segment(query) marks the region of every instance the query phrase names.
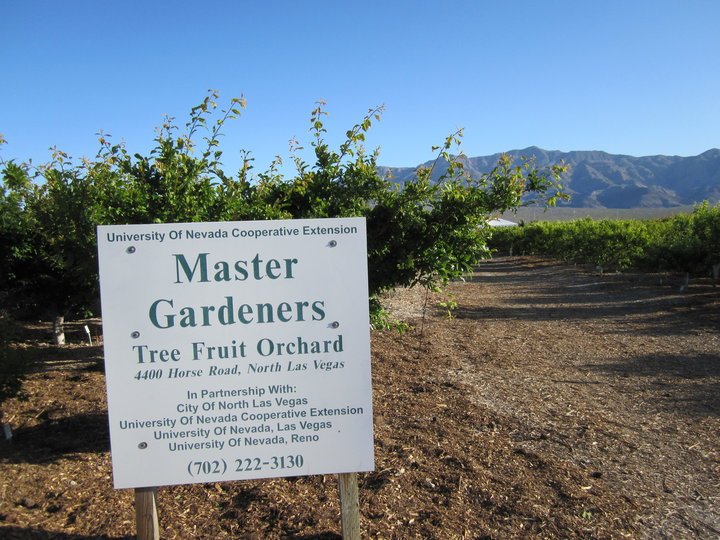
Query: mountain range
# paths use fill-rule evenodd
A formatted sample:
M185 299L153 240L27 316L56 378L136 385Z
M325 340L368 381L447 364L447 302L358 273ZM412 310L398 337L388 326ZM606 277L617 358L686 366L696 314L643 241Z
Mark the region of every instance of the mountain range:
M521 150L512 150L505 153L519 160L521 156L534 159L539 168L563 162L570 168L562 181L572 200L561 204L568 207L585 208L664 208L696 204L706 200L713 204L720 202L720 149L711 149L699 155L688 157L659 155L638 157L606 153L601 151L549 151L534 146ZM496 165L501 154L463 158L465 168L474 178L489 171ZM414 175L416 167L379 167L381 174L389 173L394 181L403 183ZM436 180L447 169L447 162L437 166L433 176ZM431 167L434 162L430 161L421 166Z

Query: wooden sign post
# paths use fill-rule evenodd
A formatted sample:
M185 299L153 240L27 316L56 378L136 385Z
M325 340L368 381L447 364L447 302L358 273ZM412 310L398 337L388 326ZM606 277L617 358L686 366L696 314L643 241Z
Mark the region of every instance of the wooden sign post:
M157 492L156 488L135 488L135 495L136 526L137 536L137 540L159 540L159 525L157 509Z
M344 540L360 540L360 522L358 485L356 473L342 473L337 475L341 510L341 519L342 535ZM159 524L157 508L157 488L135 488L135 495L136 525L137 540L159 540Z
M342 535L344 540L360 540L359 500L357 474L355 473L343 473L338 475L338 480L341 510Z
M364 218L102 226L97 229L108 406L114 484L116 488L136 488L138 535L142 540L159 538L155 486L338 473L345 538L357 538L360 532L356 472L374 470L374 461L366 232Z

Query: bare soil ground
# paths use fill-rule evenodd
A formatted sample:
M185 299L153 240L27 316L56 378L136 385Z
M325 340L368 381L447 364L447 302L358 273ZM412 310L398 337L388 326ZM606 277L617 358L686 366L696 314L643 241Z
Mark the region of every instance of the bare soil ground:
M470 280L451 284L448 290L458 305L451 320L439 304L448 298L407 289L389 299L395 315L416 325L409 333L373 332L376 471L359 476L363 536L375 538L720 538L720 289L701 279L681 293L679 281L667 276L597 275L583 269L532 258L501 258L482 263ZM12 441L0 441L0 539L130 539L134 533L133 492L112 490L101 346L83 345L83 323L75 326L70 345L61 349L45 345L47 326L22 327L6 348L21 384L0 387L0 421L13 427ZM339 507L334 477L316 477L180 486L159 490L159 512L162 538L192 539L239 538L340 538ZM90 321L94 335L99 333L99 321Z

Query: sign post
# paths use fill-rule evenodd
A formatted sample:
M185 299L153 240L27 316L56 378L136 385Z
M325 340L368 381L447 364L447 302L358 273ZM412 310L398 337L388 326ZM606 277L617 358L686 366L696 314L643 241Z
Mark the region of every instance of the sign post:
M318 474L340 474L341 494L355 473L374 469L365 220L359 217L338 219L110 226L98 227L98 241L106 372L114 484L116 488L151 488L155 486ZM155 505L154 491L137 491L139 505Z
M357 473L343 473L338 475L338 482L340 498L341 512L342 533L345 540L359 540L360 536L359 509L359 501L357 477Z
M135 488L135 504L136 518L137 540L159 540L159 526L157 508L157 490L154 488Z

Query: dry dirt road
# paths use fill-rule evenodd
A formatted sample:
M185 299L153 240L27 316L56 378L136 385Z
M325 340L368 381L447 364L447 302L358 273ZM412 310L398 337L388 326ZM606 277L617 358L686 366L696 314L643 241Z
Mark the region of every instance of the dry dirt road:
M688 290L680 291L681 280L666 276L612 274L600 276L572 266L529 258L500 258L482 263L471 280L452 284L448 289L458 304L454 321L427 321L423 339L429 353L436 356L451 350L461 364L456 377L465 384L472 401L515 427L510 434L520 448L546 462L580 467L601 478L634 509L635 535L650 538L720 538L720 295L709 281L692 283ZM418 297L405 307L412 306L422 305Z
M586 269L530 258L499 258L482 263L471 278L447 287L458 307L449 319L440 304L448 298L412 290L400 291L389 300L394 314L415 324L415 330L401 335L387 331L372 332L376 471L359 475L362 537L392 539L624 538L715 539L720 537L720 294L709 280L693 281L686 292L669 276L595 275ZM12 442L0 441L0 538L78 540L131 538L134 533L132 491L112 490L102 347L83 345L82 321L67 348L47 346L48 326L20 326L6 345L21 372L19 383L0 392L0 416L14 430ZM293 538L329 540L339 538L339 507L333 477L312 477L180 486L159 490L160 528L165 539ZM100 321L89 321L97 333Z

